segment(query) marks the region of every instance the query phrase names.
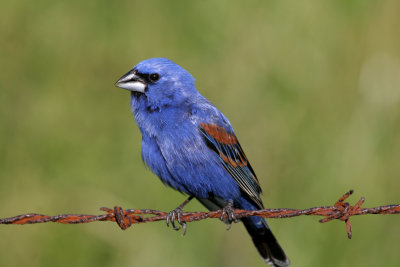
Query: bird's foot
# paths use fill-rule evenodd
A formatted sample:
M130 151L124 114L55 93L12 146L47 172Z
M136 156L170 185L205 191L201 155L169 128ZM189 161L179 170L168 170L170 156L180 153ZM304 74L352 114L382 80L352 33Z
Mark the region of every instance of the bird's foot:
M235 216L234 212L233 201L229 201L227 205L222 209L222 214L220 218L220 220L225 221L226 219L228 226L227 230L229 230L231 228L232 222L236 223L239 221ZM225 218L226 217L228 218Z
M176 226L175 221L176 219L181 226L183 230L182 236L184 236L186 233L186 222L184 222L181 220L181 216L183 209L183 207L194 197L190 197L186 200L179 206L175 209L170 212L166 215L166 223L169 228L170 222L174 230L178 231L181 228L178 226Z
M170 222L174 230L179 230L180 228L181 227L177 226L176 227L175 220L179 221L177 222L182 225L181 217L182 211L182 209L178 207L178 208L168 213L166 217L166 223L169 228Z

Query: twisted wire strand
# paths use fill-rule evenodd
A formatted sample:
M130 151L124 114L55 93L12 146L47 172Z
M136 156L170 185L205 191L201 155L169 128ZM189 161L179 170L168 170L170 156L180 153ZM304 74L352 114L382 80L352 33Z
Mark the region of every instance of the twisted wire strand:
M351 190L346 193L332 206L327 206L315 207L302 210L300 209L288 209L284 208L274 209L267 209L251 211L236 209L233 211L235 218L239 219L244 217L253 216L257 216L267 218L287 218L305 215L308 216L324 216L318 222L323 223L337 219L345 222L348 238L352 238L352 233L350 221L351 216L371 214L400 214L400 204L382 206L370 208L360 208L366 199L363 196L353 207L347 202L343 202L355 191ZM149 209L129 209L125 210L116 205L113 209L103 207L99 210L105 211L106 214L97 215L79 214L66 214L51 216L34 213L25 214L7 218L0 219L0 224L16 224L20 225L53 222L67 224L80 224L98 221L111 221L116 222L121 229L125 230L134 224L167 220L168 212ZM209 218L220 218L223 214L222 210L207 212L182 212L180 218L181 222L185 223L203 220Z

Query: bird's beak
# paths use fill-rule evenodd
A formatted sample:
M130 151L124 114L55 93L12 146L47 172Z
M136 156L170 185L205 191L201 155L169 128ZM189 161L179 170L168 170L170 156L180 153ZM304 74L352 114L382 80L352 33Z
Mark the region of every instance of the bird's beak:
M144 93L147 87L146 83L141 77L134 73L134 70L131 70L120 78L115 84L116 87L118 87L135 92L137 92Z

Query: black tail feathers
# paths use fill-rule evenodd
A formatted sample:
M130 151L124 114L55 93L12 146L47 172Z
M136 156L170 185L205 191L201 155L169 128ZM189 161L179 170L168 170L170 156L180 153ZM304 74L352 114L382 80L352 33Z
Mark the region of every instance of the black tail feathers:
M253 242L259 253L266 263L270 264L271 266L280 267L286 267L290 265L290 261L272 233L267 224L265 220L262 221L264 227L260 228L255 226L253 221L248 218L243 218L242 220L248 232L252 238Z

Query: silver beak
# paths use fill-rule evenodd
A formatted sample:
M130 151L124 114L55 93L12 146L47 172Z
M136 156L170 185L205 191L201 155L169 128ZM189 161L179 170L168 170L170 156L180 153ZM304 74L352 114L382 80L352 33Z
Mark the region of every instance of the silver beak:
M133 72L135 71L131 70L120 78L115 84L115 86L121 88L132 91L137 92L144 93L147 87L147 86L146 82Z

